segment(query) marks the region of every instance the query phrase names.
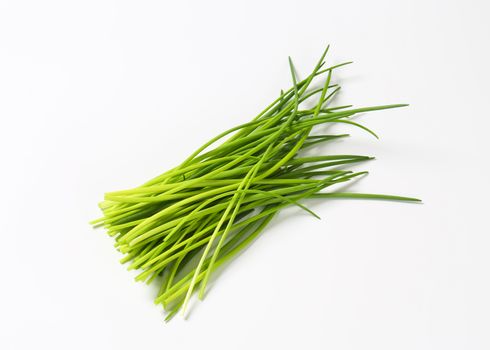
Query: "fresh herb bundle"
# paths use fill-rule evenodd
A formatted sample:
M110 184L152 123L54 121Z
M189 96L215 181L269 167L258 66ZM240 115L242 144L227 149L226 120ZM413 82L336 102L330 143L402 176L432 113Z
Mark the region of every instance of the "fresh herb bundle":
M199 289L199 296L202 300L211 273L249 245L262 232L278 211L287 206L294 205L314 216L319 217L302 204L302 200L312 198L358 198L415 201L419 199L398 196L322 191L331 186L347 182L366 173L345 170L345 165L371 160L369 156L341 155L301 156L302 151L318 144L350 136L346 134L311 134L315 126L326 124L346 124L358 127L377 137L370 129L350 119L359 113L407 106L399 104L354 109L350 106L331 107L330 102L341 87L331 84L332 71L351 62L325 68L324 61L328 47L311 73L305 80L297 81L293 65L289 59L293 86L283 93L253 120L224 132L207 142L178 166L133 189L107 193L100 205L104 216L92 222L94 226L103 225L115 239L115 247L126 256L120 262L130 262L129 268L142 271L135 280L149 282L156 281L162 285L154 302L163 305L169 319L181 309L185 312L189 300L195 290ZM326 77L322 88L311 88L314 78ZM318 98L314 108L301 108L303 102ZM211 146L226 136L230 136L219 145Z

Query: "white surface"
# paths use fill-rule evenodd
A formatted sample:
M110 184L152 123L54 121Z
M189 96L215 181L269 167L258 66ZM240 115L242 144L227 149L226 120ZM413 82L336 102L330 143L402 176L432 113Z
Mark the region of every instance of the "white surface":
M488 1L251 1L239 3L208 1L139 2L117 1L0 1L0 136L2 199L0 203L2 222L0 348L7 349L301 349L490 349L490 254L488 158L490 56L488 46L490 29ZM104 192L133 186L174 165L217 132L253 117L289 83L287 56L291 54L300 73L307 74L327 43L332 45L329 62L356 61L336 76L344 88L340 101L361 105L409 102L410 108L368 114L362 119L382 136L380 141L352 129L353 138L334 147L337 151L376 155L378 160L362 167L372 172L352 190L420 196L426 203L421 205L368 201L333 201L312 206L324 219L316 221L293 209L284 212L257 242L229 266L212 287L204 303L195 303L188 321L177 318L165 325L160 309L151 303L155 290L135 282L119 261L109 236L90 228L87 221L99 215L96 205Z

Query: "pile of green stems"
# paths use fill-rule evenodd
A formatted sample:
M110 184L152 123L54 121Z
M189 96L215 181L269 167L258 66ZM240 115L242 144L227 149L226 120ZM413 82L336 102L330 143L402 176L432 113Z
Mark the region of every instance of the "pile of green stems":
M331 186L344 183L366 173L346 170L344 166L369 160L369 156L343 155L301 156L302 151L318 144L350 136L346 134L312 134L314 126L329 124L349 124L363 129L376 136L372 131L349 119L358 113L400 107L406 105L389 105L354 109L350 106L329 107L329 103L341 87L330 83L333 70L349 63L323 68L328 47L310 75L298 83L291 60L290 64L293 87L286 91L253 120L222 133L205 144L178 166L133 189L107 193L100 206L104 216L92 222L96 226L103 225L114 239L116 248L125 255L121 262L129 264L129 268L142 271L135 280L149 282L158 281L161 286L154 303L162 304L169 319L181 309L185 309L194 291L199 289L199 296L202 300L211 273L235 256L252 242L282 208L294 205L314 216L319 217L299 202L311 198L368 198L411 201L417 199L397 196L322 191ZM326 76L323 87L309 88L318 76ZM300 108L305 101L311 102L312 98L318 99L314 108Z

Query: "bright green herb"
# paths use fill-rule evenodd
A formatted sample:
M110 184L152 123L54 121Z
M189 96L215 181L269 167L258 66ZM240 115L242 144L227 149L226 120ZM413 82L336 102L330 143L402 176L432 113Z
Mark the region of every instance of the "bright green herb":
M348 124L361 128L377 137L373 131L349 119L359 113L407 106L402 104L353 109L349 106L330 107L330 102L341 87L331 84L332 71L351 62L324 68L327 48L311 74L305 80L297 81L291 59L290 64L293 86L272 103L253 120L224 132L203 145L180 165L133 189L107 193L101 205L103 217L91 223L97 226L102 224L115 239L115 247L125 255L121 263L130 262L129 269L140 269L137 281L157 281L162 286L154 302L163 305L169 319L181 309L185 310L191 296L197 289L202 300L211 273L229 260L253 241L283 207L294 205L314 216L319 217L302 204L302 200L313 198L355 198L418 201L418 199L398 196L322 191L331 186L349 181L366 173L345 170L345 165L371 160L370 156L346 155L301 156L302 151L317 144L350 136L346 134L330 135L314 135L311 129L320 124ZM323 87L316 89L310 88L314 79L326 75ZM317 97L316 107L310 109L301 109L302 103ZM235 133L220 144L209 149L216 141Z

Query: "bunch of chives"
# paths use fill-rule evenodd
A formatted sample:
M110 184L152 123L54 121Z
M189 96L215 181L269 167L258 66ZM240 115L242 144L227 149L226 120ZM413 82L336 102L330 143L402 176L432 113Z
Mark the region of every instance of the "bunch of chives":
M331 107L330 102L341 87L331 84L332 71L351 62L325 68L324 60L328 50L328 46L311 74L301 81L297 80L291 59L289 60L293 86L284 92L252 121L227 130L203 145L178 166L133 189L107 193L100 205L104 216L91 223L96 226L103 225L114 239L116 248L125 255L121 262L129 264L129 268L142 271L135 280L149 282L156 281L162 285L154 302L163 305L169 319L181 309L185 314L186 307L194 291L199 290L199 296L202 300L211 274L253 241L283 207L294 205L314 216L319 217L302 204L302 200L310 198L369 198L410 201L419 201L413 198L395 196L324 191L331 186L349 181L366 173L345 170L345 165L367 161L373 157L354 155L301 156L302 151L317 144L350 136L346 134L312 134L313 127L324 124L349 124L360 128L377 137L370 129L350 119L358 113L407 106L402 104L353 109L352 106ZM310 86L317 77L325 77L323 87L314 89ZM302 108L304 102L317 98L315 108ZM211 146L225 137L229 137L219 145Z

